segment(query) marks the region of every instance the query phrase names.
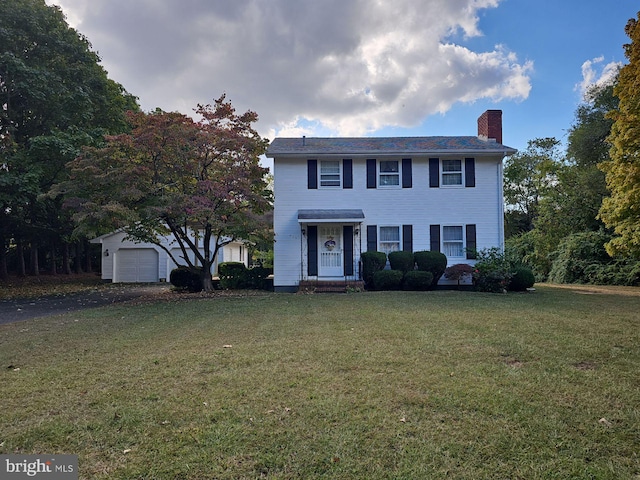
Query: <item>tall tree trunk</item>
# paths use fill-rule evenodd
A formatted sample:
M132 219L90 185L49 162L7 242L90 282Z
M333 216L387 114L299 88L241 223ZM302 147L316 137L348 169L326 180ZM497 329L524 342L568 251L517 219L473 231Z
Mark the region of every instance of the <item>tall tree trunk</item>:
M51 275L57 275L57 268L56 264L57 260L56 253L56 244L54 240L51 240L50 250L51 262L51 267L50 271Z
M0 280L8 280L8 273L7 262L6 247L4 239L0 246Z
M22 239L18 238L17 241L17 248L18 274L20 276L26 276L26 267L24 257L24 245Z
M83 259L82 250L82 242L78 241L75 245L75 260L74 264L75 268L75 273L78 274L84 273L82 271L82 257Z
M70 247L69 243L65 241L63 245L63 264L62 269L64 274L70 275L72 273L71 269L70 260Z
M92 254L91 249L92 251L91 246L88 241L84 240L85 250L85 271L88 273L93 273L92 264L92 260L91 256Z
M32 239L30 249L30 271L31 275L35 276L39 276L39 267L38 246L38 242Z

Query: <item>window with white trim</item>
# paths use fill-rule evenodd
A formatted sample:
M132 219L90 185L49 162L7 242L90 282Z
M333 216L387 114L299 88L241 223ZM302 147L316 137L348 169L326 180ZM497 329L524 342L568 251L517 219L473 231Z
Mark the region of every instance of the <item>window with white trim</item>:
M340 161L336 160L322 160L320 162L319 181L320 187L341 187L341 174Z
M463 186L462 160L442 160L442 169L441 173L443 186Z
M396 160L381 160L379 163L379 187L392 186L400 186L400 162Z
M387 254L391 252L398 251L400 250L401 241L400 236L400 226L381 226L379 232L379 250Z
M463 226L443 226L443 230L442 232L443 238L442 243L443 253L448 257L464 257L465 255L463 232Z

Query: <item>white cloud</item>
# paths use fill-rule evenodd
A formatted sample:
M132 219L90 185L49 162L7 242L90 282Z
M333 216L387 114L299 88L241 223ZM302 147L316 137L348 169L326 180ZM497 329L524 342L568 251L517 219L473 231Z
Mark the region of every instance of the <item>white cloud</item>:
M450 40L460 34L465 38L481 35L478 26L478 11L497 7L500 0L316 0L185 0L178 2L159 2L151 0L92 0L89 9L87 0L46 0L60 5L71 23L92 42L110 76L139 98L144 110L159 108L190 113L197 103L208 103L225 91L238 110L253 109L260 115L259 129L270 134L316 134L320 131L343 135L362 135L388 126L413 127L432 114L446 112L455 102L472 102L485 98L523 100L529 95L531 63L520 63L514 54L501 45L488 52L475 52Z
M604 56L585 61L582 65L582 81L574 88L584 97L592 86L609 85L615 78L619 70L622 66L622 62L610 62L598 68L604 61Z

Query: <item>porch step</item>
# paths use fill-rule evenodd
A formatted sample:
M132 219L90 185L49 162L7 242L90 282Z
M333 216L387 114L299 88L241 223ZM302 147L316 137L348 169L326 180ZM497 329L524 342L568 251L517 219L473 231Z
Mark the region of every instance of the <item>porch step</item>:
M345 293L350 289L356 291L364 291L364 281L301 281L299 285L299 291L302 292L329 293Z

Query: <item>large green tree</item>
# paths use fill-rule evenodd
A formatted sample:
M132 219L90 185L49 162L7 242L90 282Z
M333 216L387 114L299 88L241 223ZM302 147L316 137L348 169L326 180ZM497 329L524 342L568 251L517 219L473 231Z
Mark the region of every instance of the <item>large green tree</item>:
M600 217L606 225L614 229L616 236L607 245L607 251L611 254L622 254L640 258L640 90L639 86L640 72L640 11L636 19L630 19L625 28L625 32L632 41L624 46L626 56L629 62L620 70L618 81L613 90L619 101L619 107L610 114L614 122L609 140L611 144L610 160L600 163L601 167L606 176L606 183L611 195L604 199L600 213Z
M534 223L538 216L541 202L557 184L557 173L563 163L559 149L560 142L554 138L537 138L528 142L527 149L509 157L505 162L504 169L504 195L507 208L505 228L507 236L529 231L533 229Z
M602 162L608 160L610 145L607 140L613 121L607 117L608 112L617 109L618 100L613 94L613 83L594 86L587 92L583 103L577 107L575 122L569 129L566 160L557 171L557 182L554 186L540 202L538 218L535 223L535 228L540 229L546 235L559 239L574 233L588 231L597 231L603 228L603 224L597 217L603 200L607 193L604 173L597 166Z
M182 262L200 271L204 290L212 289L211 270L221 247L234 240L251 240L268 232L270 226L265 224L263 214L271 208L271 195L267 182L268 169L259 165L259 157L265 152L268 141L260 136L253 127L258 115L251 111L239 115L223 94L213 105L198 106L196 113L202 119L197 122L181 113L168 113L158 110L152 113L131 113L128 117L131 127L130 133L107 137L104 147L86 148L82 155L72 162L72 179L64 185L65 194L74 197L70 204L77 211L76 218L86 234L98 234L120 227L135 241L154 243L171 255L171 251L162 244L161 237L171 233L182 250ZM190 257L198 261L191 264ZM199 238L194 242L194 232Z
M32 272L38 272L38 246L44 242L52 246L70 238L69 220L60 216L62 199L44 195L50 188L67 177L66 164L78 154L81 146L96 143L106 132L117 133L126 128L124 111L138 108L135 98L128 94L122 86L110 80L86 38L68 26L60 9L55 6L47 6L43 0L1 0L0 5L0 137L0 244L0 276L6 273L5 253L8 246L30 244L32 253ZM50 259L54 268L56 259Z

